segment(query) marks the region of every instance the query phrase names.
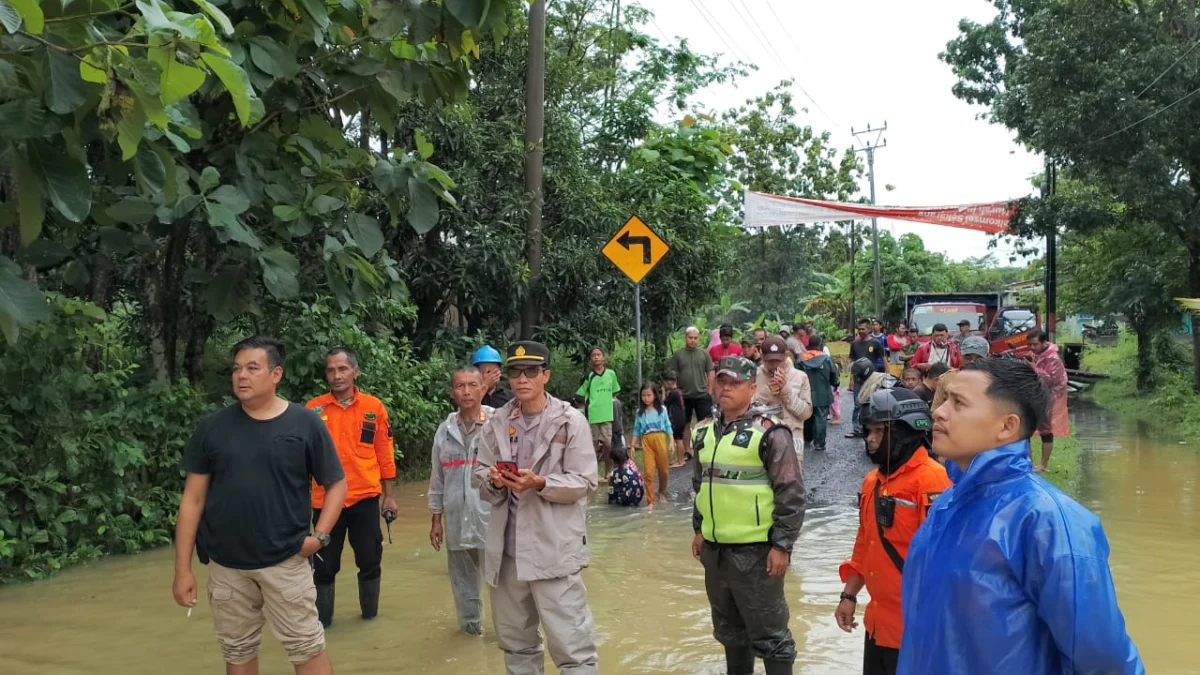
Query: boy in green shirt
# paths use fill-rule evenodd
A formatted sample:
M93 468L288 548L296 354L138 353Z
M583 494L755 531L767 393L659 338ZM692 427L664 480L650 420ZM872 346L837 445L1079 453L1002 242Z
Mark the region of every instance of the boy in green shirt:
M606 482L611 470L612 428L614 417L613 399L620 387L616 373L605 368L605 352L597 346L590 350L588 357L592 368L576 393L585 399L585 409L598 459L603 462L604 469L599 482Z

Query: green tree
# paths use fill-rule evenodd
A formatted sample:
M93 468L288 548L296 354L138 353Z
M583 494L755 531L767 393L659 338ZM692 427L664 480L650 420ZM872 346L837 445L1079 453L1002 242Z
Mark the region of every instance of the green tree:
M943 57L959 78L953 92L964 100L988 107L990 120L1015 131L1020 142L1048 156L1078 180L1097 187L1122 205L1130 222L1155 223L1188 253L1188 293L1200 296L1200 210L1195 208L1200 192L1195 178L1200 168L1200 141L1192 131L1200 121L1200 102L1193 96L1200 73L1200 56L1194 49L1200 34L1200 16L1195 5L1167 0L1086 3L1051 0L993 0L999 15L986 25L963 20L959 37L949 43ZM1033 208L1023 224L1027 234L1039 235L1058 222L1037 216L1054 210ZM1085 234L1093 223L1083 218L1062 224ZM1200 358L1194 358L1194 383L1200 390ZM1200 356L1200 334L1193 334L1193 356ZM1101 219L1100 226L1112 226L1112 220Z
M202 373L203 346L217 325L262 312L273 303L313 292L329 292L344 306L373 293L403 295L395 260L383 249L384 225L405 222L423 232L438 222L440 201L453 203L451 178L427 161L432 151L418 133L412 140L413 151L379 152L347 142L347 120L370 118L391 132L404 102L463 99L468 93L469 67L485 37L503 35L510 1L404 2L400 1L237 3L96 0L91 3L19 3L0 15L0 219L20 232L0 249L0 324L9 340L44 312L27 278L43 287L68 289L107 307L119 298L132 296L158 379ZM10 259L26 266L19 276Z

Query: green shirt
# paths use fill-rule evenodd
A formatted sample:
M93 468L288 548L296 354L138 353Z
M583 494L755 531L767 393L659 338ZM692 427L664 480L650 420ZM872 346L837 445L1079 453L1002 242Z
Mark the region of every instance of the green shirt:
M601 374L597 374L590 369L588 374L576 394L585 397L587 401L587 415L589 424L601 424L613 422L614 417L613 404L614 393L621 391L617 376L613 371L606 369Z
M694 397L708 394L708 374L714 370L714 365L712 359L706 350L699 347L693 350L685 348L680 350L673 355L667 367L678 374L678 385L685 397Z

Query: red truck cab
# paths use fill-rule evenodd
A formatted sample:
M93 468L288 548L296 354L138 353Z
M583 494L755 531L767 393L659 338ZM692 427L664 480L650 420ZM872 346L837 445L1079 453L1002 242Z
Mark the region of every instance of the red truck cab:
M928 342L935 324L944 324L952 337L959 333L958 322L965 320L970 324L971 334L985 337L989 343L992 357L1012 353L1021 358L1029 354L1027 343L1030 334L1041 329L1039 313L1035 307L1004 307L1001 303L1001 295L997 293L909 293L906 298L906 314L910 331L916 334L920 342Z

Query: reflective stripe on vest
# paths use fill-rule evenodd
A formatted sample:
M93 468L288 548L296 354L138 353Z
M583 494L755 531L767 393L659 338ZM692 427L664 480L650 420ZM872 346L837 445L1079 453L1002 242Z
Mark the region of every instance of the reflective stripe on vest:
M766 432L762 427L747 420L730 426L718 440L711 424L697 428L698 460L701 465L701 485L694 505L702 517L701 533L706 540L716 543L737 544L766 542L773 521L774 495L759 450Z

